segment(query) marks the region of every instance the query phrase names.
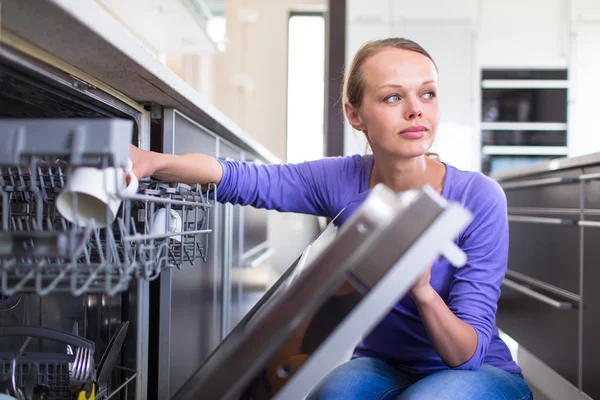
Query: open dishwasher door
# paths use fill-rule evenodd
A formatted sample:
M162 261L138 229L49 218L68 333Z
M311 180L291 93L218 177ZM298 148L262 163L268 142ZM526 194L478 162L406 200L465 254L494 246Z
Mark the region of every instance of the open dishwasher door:
M472 218L460 205L447 202L429 187L397 194L379 184L369 194L361 205L339 230L332 223L310 244L296 261L171 399L176 400L198 399L217 400L249 399L256 400L270 399L289 400L305 398L314 386L348 355L356 343L372 329L408 291L412 284L440 254L454 264L465 263L464 254L454 245L453 240Z

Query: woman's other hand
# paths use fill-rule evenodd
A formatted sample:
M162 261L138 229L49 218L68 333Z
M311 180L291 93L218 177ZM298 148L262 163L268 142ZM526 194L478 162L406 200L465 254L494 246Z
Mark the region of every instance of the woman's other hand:
M130 156L133 166L133 172L138 179L150 177L166 182L171 182L184 183L189 185L213 183L219 184L223 175L223 170L220 163L217 159L207 155L199 153L167 154L156 152L142 150L130 144Z
M431 271L432 265L430 265L423 274L420 275L411 287L409 293L416 302L429 299L435 291L430 283L431 275Z

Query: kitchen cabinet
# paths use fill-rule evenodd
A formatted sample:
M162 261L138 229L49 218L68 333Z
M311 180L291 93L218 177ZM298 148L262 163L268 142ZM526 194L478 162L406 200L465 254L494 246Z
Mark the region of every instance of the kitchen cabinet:
M348 25L346 35L346 41L345 45L346 53L346 65L349 66L359 48L368 41L387 38L391 35L391 29L389 24L383 23L353 23Z
M509 270L517 272L575 294L580 294L579 269L579 249L581 240L579 236L579 227L573 225L549 224L530 222L510 221L509 255L508 266ZM568 220L577 220L578 216L557 214L550 217Z
M520 180L520 182L513 185L513 183L507 183L507 189L505 189L508 204L510 208L534 208L541 209L545 208L556 209L579 209L579 185L576 180L583 171L580 169L569 170L546 173L542 175L534 175ZM535 185L536 182L548 179L556 180L556 183L551 185ZM530 213L536 210L529 210Z
M498 327L525 348L574 385L578 386L578 376L579 354L578 350L579 320L579 313L577 309L559 309L508 287L503 285L496 318Z
M519 181L504 184L508 205L510 236L508 269L575 295L580 294L579 268L581 239L579 233L580 228L576 225L579 215L580 202L578 177L583 173L581 168L530 176ZM550 180L556 183L544 185L539 184Z
M600 344L598 340L598 332L600 332L600 291L598 291L598 283L600 279L600 249L598 245L600 241L600 227L585 227L584 235L583 274L582 278L583 292L583 306L582 315L583 319L582 344L583 349L582 358L582 391L594 399L600 398L600 382L598 378L600 374ZM592 210L600 210L600 180L591 180L585 183L585 208ZM600 167L586 168L585 174L600 174ZM600 223L600 215L594 215L586 216L586 220L592 220Z
M439 0L426 0L417 2L406 0L390 0L390 10L392 21L397 24L401 24L407 20L417 20L421 21L428 20L434 20L442 24L449 21L467 21L465 20L475 21L477 17L477 0L455 0L451 1Z
M347 0L347 23L350 24L358 23L379 24L384 24L390 22L390 0L373 0L369 1L359 0Z
M487 68L566 68L568 64L568 29L567 22L568 4L566 0L510 0L499 2L495 0L480 0L481 9L479 22L478 53L481 66Z
M596 0L570 0L571 9L570 15L573 22L582 22L589 21L593 19L598 21L598 16L600 16L600 3Z
M492 175L503 187L507 196L510 227L510 244L508 269L502 289L497 316L497 325L523 347L582 392L593 398L600 398L600 385L597 378L600 374L600 346L598 346L597 333L600 329L600 294L597 289L597 283L600 279L600 251L597 246L600 241L600 152L580 157L559 159ZM553 379L537 370L532 375L540 382L530 382L534 385L544 385L542 380Z
M510 237L508 268L498 306L497 325L504 332L575 386L579 385L579 375L580 294L581 229L577 224L580 209L579 182L571 182L582 174L582 168L574 168L563 171L529 175L510 182L502 182L507 198Z

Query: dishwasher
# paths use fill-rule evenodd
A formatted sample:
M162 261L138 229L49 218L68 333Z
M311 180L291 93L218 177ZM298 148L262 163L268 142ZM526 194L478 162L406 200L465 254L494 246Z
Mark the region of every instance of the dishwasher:
M215 207L215 185L202 192L200 187L143 180L135 193L118 195L121 203L116 218L104 228L92 224L84 226L66 219L57 211L56 200L77 168L88 167L101 169L126 166L130 143L149 149L150 113L140 105L128 104L117 95L99 89L60 69L7 46L0 46L0 222L0 393L19 399L148 399L150 315L150 285L166 270L196 265L206 259L212 221L209 210ZM178 229L155 233L155 215L160 209L177 214L180 221Z

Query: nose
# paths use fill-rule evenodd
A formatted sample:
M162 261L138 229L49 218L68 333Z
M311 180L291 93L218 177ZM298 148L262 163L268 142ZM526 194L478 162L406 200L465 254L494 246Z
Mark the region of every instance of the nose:
M420 117L422 117L422 109L420 101L419 101L413 97L409 98L408 97L406 104L405 117L407 120L411 120Z

